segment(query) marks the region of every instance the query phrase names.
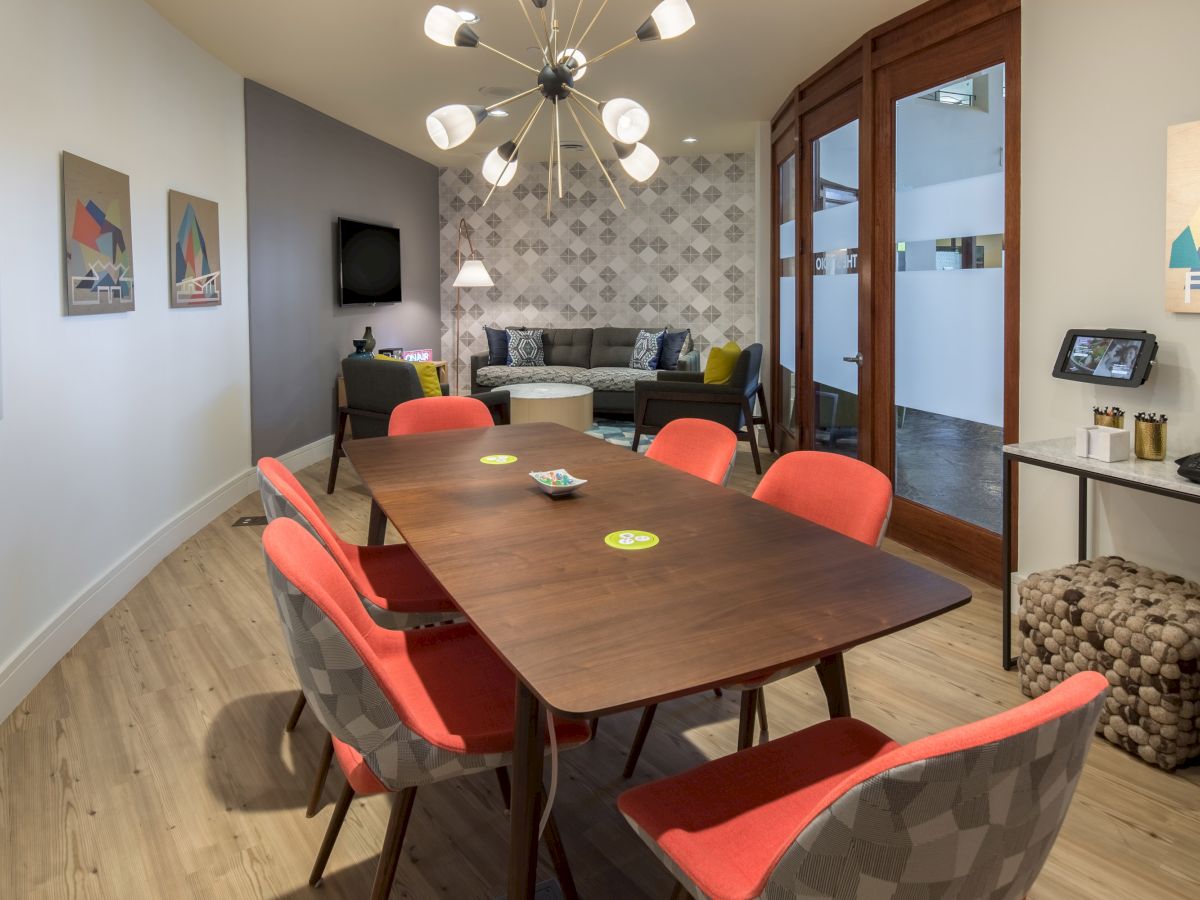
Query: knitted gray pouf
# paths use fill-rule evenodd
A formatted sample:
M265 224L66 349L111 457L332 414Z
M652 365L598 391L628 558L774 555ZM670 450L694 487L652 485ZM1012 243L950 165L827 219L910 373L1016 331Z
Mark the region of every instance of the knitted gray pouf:
M1076 672L1091 669L1105 674L1111 686L1097 730L1113 743L1168 771L1200 754L1200 585L1114 556L1104 557L1030 575L1019 586L1019 626L1022 637L1019 666L1021 691L1035 698Z

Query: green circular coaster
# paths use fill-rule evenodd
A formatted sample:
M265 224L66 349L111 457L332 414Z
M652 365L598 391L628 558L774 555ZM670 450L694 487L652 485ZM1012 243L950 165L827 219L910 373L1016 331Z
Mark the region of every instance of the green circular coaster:
M501 465L513 463L517 461L518 457L507 454L495 454L482 457L479 462L490 465Z
M635 530L614 531L604 537L604 541L608 546L622 550L644 550L656 546L659 542L659 537L653 533Z

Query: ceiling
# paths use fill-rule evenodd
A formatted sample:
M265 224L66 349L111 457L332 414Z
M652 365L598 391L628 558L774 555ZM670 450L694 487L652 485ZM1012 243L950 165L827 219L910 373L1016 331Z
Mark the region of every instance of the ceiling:
M235 71L437 165L478 165L489 149L512 138L534 105L533 96L513 104L510 118L487 120L467 143L451 151L437 151L426 134L423 120L432 109L451 103L487 105L496 101L480 89L506 87L517 93L535 85L535 75L484 49L445 48L424 37L423 20L432 0L204 0L146 0L180 30ZM624 95L640 101L650 113L653 125L645 142L662 155L747 150L754 146L755 122L770 119L789 90L868 30L915 5L917 0L691 0L697 24L691 31L670 41L635 43L588 70L578 87L598 99ZM540 59L519 4L530 0L442 0L455 9L469 9L482 18L474 27L482 41L531 64ZM581 48L590 58L626 38L643 22L658 0L610 0ZM521 153L523 159L545 159L549 151L551 106L547 104ZM558 0L560 26L567 31L578 0ZM584 4L577 35L603 0L579 0ZM582 117L602 155L612 157L611 145L600 146L599 128ZM577 129L563 109L562 140L578 139ZM686 135L700 139L694 145L680 143Z

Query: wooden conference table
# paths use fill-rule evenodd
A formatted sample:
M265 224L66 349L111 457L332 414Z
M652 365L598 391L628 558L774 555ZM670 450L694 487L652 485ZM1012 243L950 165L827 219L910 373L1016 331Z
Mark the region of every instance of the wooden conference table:
M547 709L566 718L589 719L744 680L747 676L814 661L833 716L850 715L842 651L959 607L972 599L968 588L732 490L713 485L603 441L555 424L528 424L349 442L345 451L376 502L481 634L518 677L508 898L531 898L535 882ZM527 472L561 467L588 481L575 495L555 499L542 494ZM634 552L608 547L604 535L621 530L644 530L660 537L658 546ZM482 456L512 454L519 460L509 465L484 465ZM753 714L753 692L745 693L742 717Z

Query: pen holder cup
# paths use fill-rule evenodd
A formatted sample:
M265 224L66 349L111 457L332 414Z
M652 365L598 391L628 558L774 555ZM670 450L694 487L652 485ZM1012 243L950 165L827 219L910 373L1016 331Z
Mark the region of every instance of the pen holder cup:
M1094 425L1099 426L1117 428L1124 428L1125 423L1124 419L1124 415L1105 415L1098 413L1094 413Z
M1163 460L1166 456L1167 434L1167 424L1147 421L1136 421L1135 426L1135 454L1139 459L1150 460Z

